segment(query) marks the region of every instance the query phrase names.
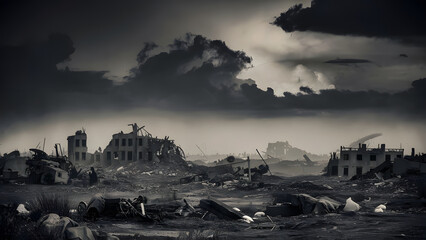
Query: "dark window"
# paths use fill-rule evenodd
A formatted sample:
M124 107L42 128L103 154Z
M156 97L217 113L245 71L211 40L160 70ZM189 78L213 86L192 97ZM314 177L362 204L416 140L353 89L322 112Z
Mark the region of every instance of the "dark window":
M357 160L362 160L362 154L357 154Z
M151 161L153 160L153 155L152 151L149 151L148 154L148 160Z
M337 176L338 174L338 167L336 166L332 166L331 173L332 176Z
M142 156L142 152L139 152L139 160L141 160L143 155Z
M376 155L370 155L370 161L376 161Z
M114 159L118 159L118 152L114 152Z
M344 174L344 176L348 176L348 167L345 167L344 170L343 176Z
M81 140L77 139L75 141L75 146L78 147L80 146L80 141Z
M86 153L84 152L82 152L82 160L86 160Z
M119 139L114 139L115 141L115 146L118 147L119 145Z
M96 157L96 161L98 161L99 163L100 159L100 154L97 154Z
M359 176L363 175L362 174L362 167L357 167L356 170L356 174Z
M132 157L132 152L130 151L128 151L127 156L129 161L132 160L133 160Z
M402 156L401 155L397 155L397 158L401 158Z
M57 177L62 177L62 173L60 172L59 171L57 175L59 176Z
M111 152L107 152L107 160L111 160L112 159L111 156Z
M343 160L349 160L349 154L343 154Z
M122 151L121 154L121 160L125 160L125 151Z
M133 143L132 139L128 139L128 146L132 146L133 144Z
M86 147L86 140L84 138L82 141L82 147Z
M386 161L390 161L391 159L391 155L387 154L386 153L385 159Z
M80 157L79 152L75 152L75 159L76 161L80 160Z
M143 144L143 139L141 138L138 139L139 145L140 146L144 145Z
M122 146L126 146L126 139L122 139Z

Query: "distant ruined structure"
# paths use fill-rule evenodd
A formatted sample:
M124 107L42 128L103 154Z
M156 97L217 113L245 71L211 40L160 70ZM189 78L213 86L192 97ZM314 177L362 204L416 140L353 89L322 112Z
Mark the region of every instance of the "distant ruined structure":
M132 132L126 133L120 132L113 135L111 140L104 150L102 155L103 159L102 162L104 166L117 165L124 165L133 162L167 162L182 163L186 164L185 160L185 155L183 151L180 147L175 145L174 140L170 140L168 136L163 139L155 138L147 131L142 127L140 127L135 123L128 125L132 127Z
M309 153L304 150L291 146L288 141L282 142L283 141L278 141L274 143L268 143L268 146L266 152L266 157L269 158L276 158L282 160L289 160L304 159L304 155L307 155L310 159L315 160L322 160L326 159L326 155L323 156Z

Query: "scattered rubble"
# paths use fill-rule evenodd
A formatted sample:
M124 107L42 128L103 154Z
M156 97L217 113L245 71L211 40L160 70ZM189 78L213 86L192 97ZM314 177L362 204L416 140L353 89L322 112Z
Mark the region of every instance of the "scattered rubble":
M212 199L203 199L201 200L200 201L200 208L204 210L208 213L210 213L215 214L218 218L228 220L237 220L244 219L245 215L238 211L230 207L222 202L218 200Z

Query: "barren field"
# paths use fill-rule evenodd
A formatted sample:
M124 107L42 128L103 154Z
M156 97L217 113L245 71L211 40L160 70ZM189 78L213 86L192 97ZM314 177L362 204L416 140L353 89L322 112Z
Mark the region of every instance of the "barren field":
M186 239L206 239L208 236L221 239L257 239L261 238L276 239L290 238L299 239L309 239L313 238L328 239L391 239L395 238L426 239L426 199L420 197L424 190L425 177L413 176L405 178L395 178L383 181L377 180L361 180L351 181L346 179L315 176L283 177L264 175L260 181L264 183L263 186L248 187L237 180L225 182L223 186L216 186L206 181L180 184L179 179L190 174L184 171L174 171L172 167L161 171L144 172L128 168L118 172L114 169L99 170L100 181L99 185L88 187L82 182L76 182L71 185L32 185L13 183L0 185L0 204L15 203L27 203L42 193L55 193L68 199L72 208L76 208L80 201L88 202L94 194L101 193L107 198L135 198L140 195L148 197L148 204L164 203L176 201L181 202L185 199L196 208L201 199L212 198L217 199L232 207L238 208L245 214L252 217L255 212L264 211L267 206L273 203L273 193L305 193L314 197L327 196L343 204L349 196L362 207L358 212L343 212L320 215L303 215L288 217L263 217L255 219L253 223L223 220L214 217L206 218L177 216L173 218L165 218L161 222L144 223L131 218L121 219L101 217L94 221L85 220L76 214L72 215L73 219L93 230L99 230L109 233L121 239L183 239L190 234ZM388 207L383 213L375 213L374 209L380 204L384 204Z

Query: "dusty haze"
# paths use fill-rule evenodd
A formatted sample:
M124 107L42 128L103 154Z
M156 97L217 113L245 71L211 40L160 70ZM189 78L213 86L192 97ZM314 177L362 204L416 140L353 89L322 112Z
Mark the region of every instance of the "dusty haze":
M426 152L426 130L422 121L411 121L392 117L369 115L355 112L339 116L294 117L278 118L237 118L224 115L201 112L189 114L185 113L179 114L145 109L140 110L117 112L100 112L95 114L88 112L76 112L60 114L52 114L45 117L13 125L3 132L0 141L0 152L5 153L15 150L26 151L30 148L34 148L38 143L43 144L43 138L46 138L46 152L51 153L54 143L61 143L65 150L67 145L66 136L73 135L76 130L85 128L88 135L88 142L89 152L93 152L99 147L104 148L109 142L113 134L120 131L127 132L132 130L127 124L136 122L141 126L145 125L147 130L155 136L161 138L168 136L181 146L187 154L199 154L196 144L200 146L206 154L225 153L253 153L256 149L265 150L268 142L287 140L293 146L304 149L311 153L326 154L336 150L342 145L348 145L358 138L373 133L383 133L383 136L374 139L369 142L371 147L384 143L390 148L399 148L401 144L406 154L410 153L412 147L416 148L416 152Z

